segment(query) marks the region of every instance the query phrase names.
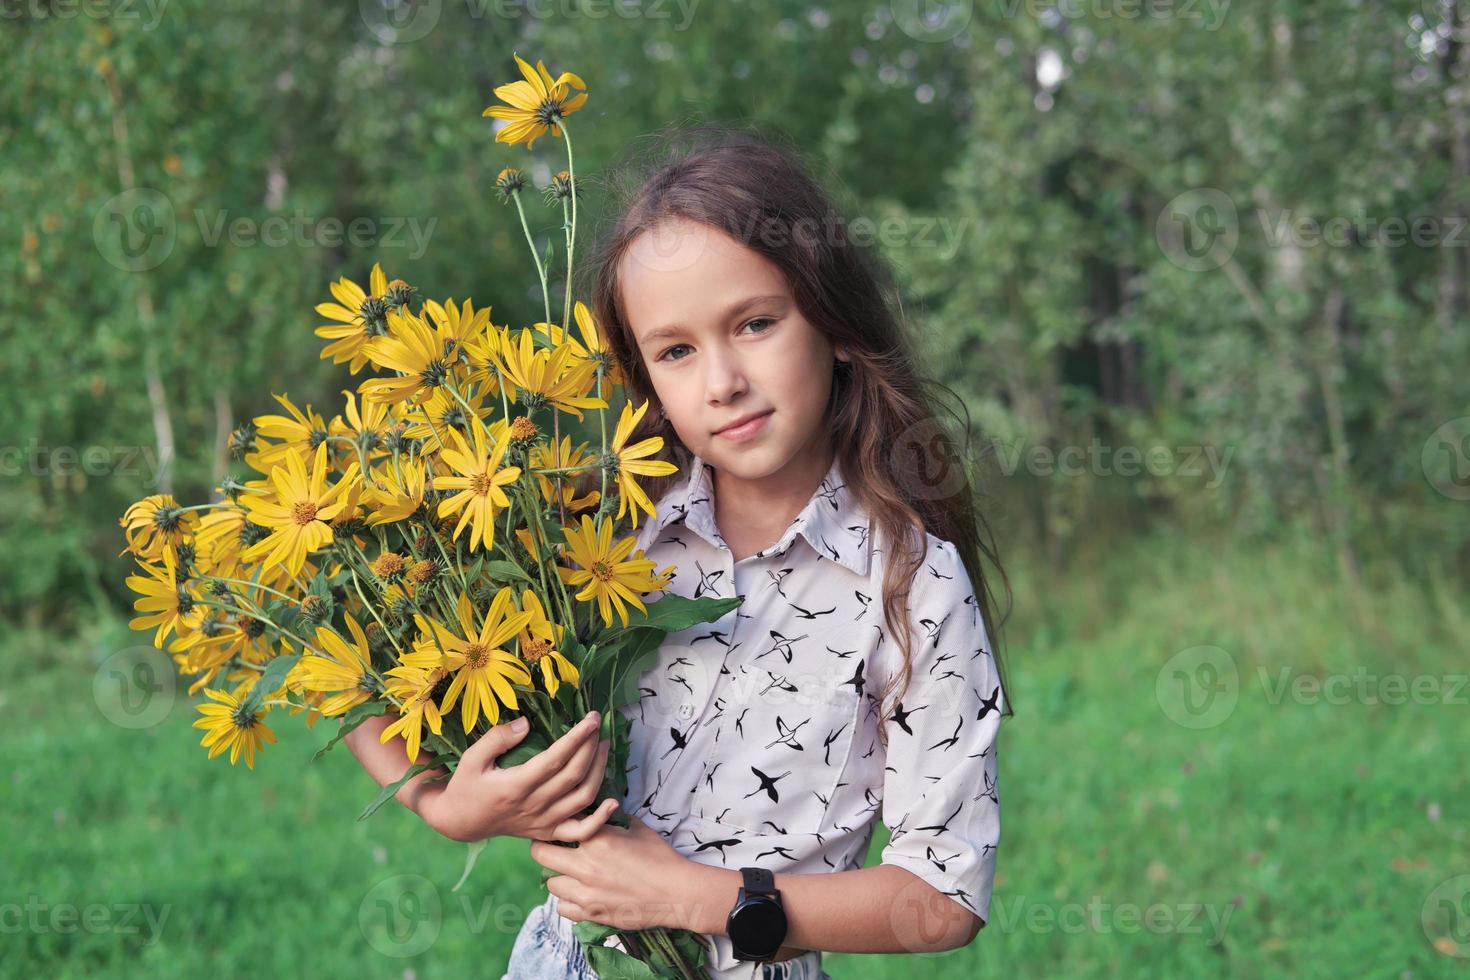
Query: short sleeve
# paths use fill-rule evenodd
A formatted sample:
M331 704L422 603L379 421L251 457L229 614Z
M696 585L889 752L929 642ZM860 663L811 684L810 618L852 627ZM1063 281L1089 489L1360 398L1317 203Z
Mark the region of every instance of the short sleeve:
M996 738L1005 701L981 610L964 564L953 545L929 535L930 548L911 589L912 666L909 684L886 723L888 742L881 816L892 835L881 855L882 863L905 868L985 921L988 917L1000 834ZM889 676L898 677L900 655L895 643L887 642Z

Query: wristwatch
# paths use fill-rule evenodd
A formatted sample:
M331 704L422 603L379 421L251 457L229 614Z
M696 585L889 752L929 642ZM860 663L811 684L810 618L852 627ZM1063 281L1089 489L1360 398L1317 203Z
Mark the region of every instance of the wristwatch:
M742 867L743 884L735 904L727 918L727 931L737 960L745 961L772 962L782 946L789 927L779 892L775 889L773 873L766 869L754 867Z

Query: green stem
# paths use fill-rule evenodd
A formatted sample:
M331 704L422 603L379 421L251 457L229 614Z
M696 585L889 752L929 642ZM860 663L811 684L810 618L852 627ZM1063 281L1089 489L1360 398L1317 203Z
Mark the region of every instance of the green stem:
M526 216L520 198L520 192L516 191L512 196L517 209L522 227L536 267L542 290L545 322L550 323L549 289L546 271L542 263L528 226Z

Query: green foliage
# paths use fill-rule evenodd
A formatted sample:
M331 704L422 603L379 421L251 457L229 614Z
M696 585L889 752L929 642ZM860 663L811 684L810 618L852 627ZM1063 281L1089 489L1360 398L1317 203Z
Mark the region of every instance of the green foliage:
M855 222L897 222L878 245L897 268L899 297L936 375L964 400L987 512L1008 546L1040 545L1056 564L1101 544L1109 528L1222 526L1264 536L1297 522L1330 539L1349 578L1367 550L1398 554L1422 577L1439 561L1462 573L1470 512L1435 487L1458 477L1454 443L1432 444L1440 424L1470 414L1458 373L1470 359L1463 218L1467 185L1465 3L1146 5L1141 17L1104 16L1093 4L979 3L953 38L916 27L898 5L716 4L640 6L633 18L572 3L539 17L522 5L431 4L432 29L393 36L375 5L180 3L66 17L33 4L6 22L6 70L0 80L0 209L13 247L0 251L0 412L7 421L0 481L0 616L69 624L81 611L127 603L116 518L130 501L165 488L198 501L229 471L224 436L283 390L329 414L340 406L343 371L319 359L313 309L338 275L363 282L374 260L430 297L467 287L498 324L539 319L533 271L514 213L494 201L494 174L521 165L538 188L562 165L559 145L505 148L480 114L495 85L515 78L512 50L588 78L592 101L570 120L584 189L585 246L606 220L608 169L669 122L744 121L795 142ZM1238 236L1225 263L1193 269L1217 214L1190 204L1211 189L1229 206ZM559 242L560 212L531 208L532 234L547 247ZM1387 220L1428 221L1431 241L1388 242ZM1096 445L1106 459L1064 473L1055 461ZM1345 221L1348 238L1327 244L1301 230ZM1160 446L1165 467L1117 462Z

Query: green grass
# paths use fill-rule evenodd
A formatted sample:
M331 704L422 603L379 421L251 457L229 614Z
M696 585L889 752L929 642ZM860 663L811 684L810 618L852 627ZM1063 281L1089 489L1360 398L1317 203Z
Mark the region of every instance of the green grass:
M1470 784L1462 754L1470 739L1469 691L1442 679L1465 672L1466 595L1443 585L1416 585L1390 570L1366 574L1361 597L1339 589L1333 564L1302 543L1249 549L1177 539L1140 542L1078 574L1016 574L1017 613L1006 660L1018 714L1001 731L1003 838L990 924L969 948L931 957L827 955L826 968L837 979L903 976L920 969L926 977L1462 976L1470 961L1435 949L1420 916L1438 884L1470 871ZM465 852L395 805L357 823L373 787L345 750L310 762L329 730L285 721L254 773L204 758L184 698L163 723L136 731L108 722L92 693L97 665L142 638L106 621L84 638L59 644L30 631L10 635L0 656L0 705L7 719L0 749L0 974L7 976L218 976L499 977L522 917L542 896L524 841L494 841L461 894L450 891ZM1160 668L1180 651L1200 645L1223 649L1240 676L1234 708L1213 727L1194 729L1170 721L1155 690ZM1295 675L1396 674L1434 678L1440 704L1333 703L1268 696L1283 667ZM48 919L52 906L94 906L92 927L63 931ZM421 931L390 935L385 908L398 908ZM166 916L156 937L143 917L122 920L135 905ZM1470 927L1464 902L1458 924L1441 909L1432 931ZM1122 906L1153 910L1153 929L1119 914ZM413 900L431 892L439 898L437 917ZM398 895L411 874L419 891Z

